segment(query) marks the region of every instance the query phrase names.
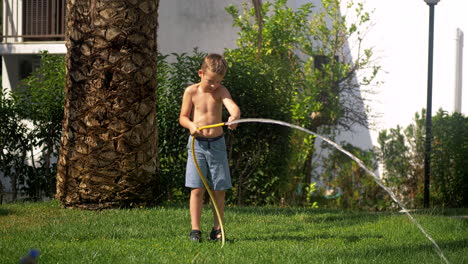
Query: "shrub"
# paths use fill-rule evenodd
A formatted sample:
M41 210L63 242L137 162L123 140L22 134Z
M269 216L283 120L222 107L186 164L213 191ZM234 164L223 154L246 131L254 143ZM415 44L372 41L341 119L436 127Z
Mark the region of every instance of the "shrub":
M64 90L65 84L65 60L63 55L52 55L42 51L41 56L41 65L28 77L22 81L20 87L14 91L13 95L19 115L32 123L30 139L32 146L39 149L40 157L38 167L32 157L34 176L24 177L24 185L26 189L31 188L36 189L36 191L26 190L28 192L36 193L37 190L44 191L47 197L52 197L55 193L56 171L56 163L55 159L58 155L58 151L62 130L61 123L63 119Z
M464 115L457 113L450 115L445 111L439 110L432 120L432 134L431 171L430 177L431 181L430 190L431 203L433 206L458 207L466 206L468 199L467 189L468 185L467 169L468 151L468 120ZM380 131L379 136L379 142L378 155L384 166L384 176L389 183L406 202L415 207L422 207L424 183L425 120L425 110L420 113L416 113L414 123L409 125L403 132L401 128Z
M25 125L21 121L14 104L14 102L9 94L6 90L0 89L0 159L0 169L2 176L10 179L12 190L13 200L17 199L18 191L18 187L22 177L27 174L28 168L26 164L27 155L31 147L30 145L28 131ZM0 194L2 191L0 188Z
M275 202L284 180L288 177L286 162L289 150L288 143L290 130L283 127L253 124L242 124L237 131L228 131L226 136L234 188L227 198L229 203L248 204L261 204ZM205 54L196 50L191 54L172 54L172 57L160 55L158 63L157 115L159 139L159 147L161 200L176 200L185 199L188 190L184 187L184 181L188 131L179 125L178 121L183 92L189 83L195 83L199 81L197 73ZM243 116L252 117L265 117L283 120L289 120L288 108L286 103L288 99L285 95L287 91L271 84L271 80L275 77L268 65L259 65L253 60L246 60L235 55L235 51L227 51L226 56L230 67L223 83L230 91L234 99L241 109ZM223 121L228 119L226 110L223 114ZM264 89L272 89L267 94ZM173 56L174 62L168 62Z
M326 195L324 191L317 198L323 206L334 208L353 209L362 209L379 211L389 208L392 203L391 198L385 190L381 188L369 174L354 161L347 156L335 148L324 161L324 171L321 177L327 187L333 189L333 194ZM372 151L365 151L346 143L343 148L361 160L362 160L366 167L373 171L377 170L377 165L375 155Z
M158 144L158 152L160 165L159 170L159 199L163 201L175 201L185 199L187 192L185 185L185 170L187 155L186 148L189 132L178 123L183 93L188 84L198 82L199 78L197 74L205 54L195 50L193 54L172 54L173 58L168 55L159 55L157 69L157 104ZM170 63L169 59L174 59L174 62Z

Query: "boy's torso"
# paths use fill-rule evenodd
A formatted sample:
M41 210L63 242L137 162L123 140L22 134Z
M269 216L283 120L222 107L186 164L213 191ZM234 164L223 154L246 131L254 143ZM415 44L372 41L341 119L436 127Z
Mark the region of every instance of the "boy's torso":
M222 122L222 108L221 89L226 89L223 87L218 87L215 91L211 92L206 92L202 90L198 84L196 84L189 88L193 89L192 98L192 102L193 106L192 113L193 122L199 127L216 124ZM223 134L223 130L222 127L217 127L215 128L205 129L201 131L204 137L209 138L217 137Z

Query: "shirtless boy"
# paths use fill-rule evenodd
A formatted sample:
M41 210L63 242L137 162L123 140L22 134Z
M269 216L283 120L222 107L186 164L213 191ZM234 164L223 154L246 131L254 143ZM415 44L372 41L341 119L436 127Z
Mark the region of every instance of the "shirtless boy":
M191 231L189 236L191 240L197 242L201 242L201 229L200 222L202 211L205 189L193 162L191 147L192 136L196 136L195 147L195 153L202 172L211 186L222 219L224 215L225 192L232 187L227 157L226 146L222 127L218 127L200 130L197 128L222 122L222 105L226 108L230 115L228 122L240 119L240 109L233 100L228 90L221 83L227 70L226 60L220 54L209 54L205 58L199 71L200 82L186 88L183 98L179 120L180 124L189 130L191 135L187 146L188 152L185 186L191 188L190 201ZM221 234L219 220L213 210L214 224L210 234L210 240L221 240ZM228 125L228 129L235 129L237 125Z

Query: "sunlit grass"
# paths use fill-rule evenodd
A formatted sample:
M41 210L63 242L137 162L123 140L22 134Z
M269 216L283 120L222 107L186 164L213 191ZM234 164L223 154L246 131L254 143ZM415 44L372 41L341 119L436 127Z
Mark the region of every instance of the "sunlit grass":
M431 244L406 216L398 213L381 213L295 208L259 207L227 207L226 212L226 224L227 242L223 249L219 243L210 242L206 239L211 228L212 218L211 212L207 211L203 216L203 243L195 244L188 241L189 217L187 206L164 206L149 208L110 210L98 212L64 209L55 201L50 202L6 204L0 207L0 263L15 263L33 247L41 251L40 263L313 263L442 263ZM434 211L420 212L415 216L439 245L451 263L468 263L468 220L449 217L445 214L468 214L467 210L453 211Z

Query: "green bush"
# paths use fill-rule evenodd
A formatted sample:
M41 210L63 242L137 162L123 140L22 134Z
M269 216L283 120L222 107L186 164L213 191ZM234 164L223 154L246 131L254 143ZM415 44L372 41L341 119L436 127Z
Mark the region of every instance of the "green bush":
M227 143L230 149L231 169L234 185L234 195L229 200L238 204L262 204L279 202L283 186L289 181L289 173L287 163L290 151L290 139L291 129L275 125L253 123L255 124L241 124L235 132L229 132L227 136ZM254 53L247 57L242 49L228 51L226 55L230 67L224 82L242 111L242 116L246 118L267 118L291 122L291 115L288 110L290 99L290 89L285 88L284 81L277 80L280 69L256 61Z
M198 82L199 78L197 73L205 54L196 51L192 54L172 54L173 58L168 55L159 55L157 69L157 104L158 144L158 156L160 164L159 171L159 191L160 195L158 199L162 201L172 201L185 200L187 193L185 186L185 169L187 156L187 152L186 148L189 132L178 123L183 93L188 84ZM170 63L171 58L176 61Z
M388 193L377 184L372 176L370 175L354 161L347 156L335 148L328 157L324 159L324 171L321 177L328 189L333 190L333 194L325 195L324 189L316 198L321 206L332 208L355 209L362 209L379 211L384 210L390 207L392 203L391 198ZM377 170L377 165L375 155L372 151L365 151L359 148L355 147L348 143L342 146L343 148L358 158L363 161L364 165L372 171Z
M464 207L468 202L468 195L466 191L468 187L468 118L458 113L449 114L440 109L433 118L432 127L432 141L430 187L431 206ZM421 207L423 201L424 179L425 126L425 110L420 113L416 113L414 123L403 130L399 126L395 129L386 130L379 132L379 142L380 146L378 150L379 158L384 166L384 176L388 183L405 202L414 207Z
M242 124L237 131L228 131L226 136L234 188L227 198L229 203L251 204L275 203L283 181L288 177L286 162L289 149L288 145L290 132L287 128L270 125ZM205 55L195 50L194 54L172 54L172 56L160 56L158 62L157 116L159 137L160 183L161 200L180 200L185 198L188 191L184 186L185 165L187 156L186 146L189 133L178 122L183 93L188 84L200 82L197 72ZM289 120L289 115L285 101L287 102L286 92L271 84L271 79L275 77L265 64L261 65L252 60L236 57L235 51L225 53L229 64L229 68L223 83L230 91L234 99L241 109L243 117L265 117L283 120ZM223 120L227 121L227 112L223 112ZM264 89L272 89L267 94ZM171 58L175 61L170 63Z
M18 88L14 90L13 95L17 112L21 118L26 120L32 123L31 129L29 137L30 149L34 148L38 148L35 154L40 154L39 159L39 165L32 160L32 168L30 168L30 173L21 178L21 182L29 196L39 196L42 192L47 196L52 198L55 193L56 171L56 159L61 138L63 114L65 78L65 60L63 55L52 55L42 51L41 56L41 65L30 76L23 80Z
M61 132L61 123L63 116L63 111L65 72L64 56L50 55L45 51L41 55L41 65L28 77L21 81L20 85L10 95L2 91L1 98L1 118L2 128L0 133L1 169L5 176L10 178L12 184L13 200L20 192L33 199L37 199L44 195L52 197L55 192L55 185L56 165L53 161L57 155ZM34 161L39 156L39 162Z
M294 123L292 110L295 96L299 88L301 72L300 61L294 51L300 28L305 22L311 8L310 4L305 6L297 13L286 7L286 1L276 1L275 3L265 2L262 6L262 42L259 50L258 41L258 24L254 23L255 19L255 10L243 5L242 10L232 5L226 9L232 17L234 26L239 28L238 48L226 51L226 57L230 65L230 70L225 79L226 85L241 108L243 117L274 119ZM283 199L293 199L291 192L295 187L297 173L289 169L296 166L291 164L293 147L291 143L294 135L292 129L275 125L257 124L242 124L237 133L229 133L228 142L232 147L232 168L235 179L235 198L238 204L253 204L278 203Z
M441 205L445 207L466 207L468 203L468 118L459 113L455 113L449 114L445 111L440 110L434 118L432 132L434 136L432 147L431 163L432 189L432 203L436 205Z
M233 26L239 28L238 48L227 51L227 57L234 61L233 68L238 64L244 74L252 78L244 84L263 91L260 95L265 104L259 103L257 109L267 108L261 116L258 109L252 113L252 117L276 118L299 125L316 132L320 126L321 131L333 132L342 129L348 130L355 124L367 126L370 112L362 104L364 91L363 87L374 85L374 79L380 68L374 64L372 50L363 48L364 36L370 25L370 14L366 12L362 3L349 3L346 8L353 11L354 16L347 16L347 12L341 13L342 0L322 0L319 7L307 2L296 9L288 7L287 0L264 1L261 10L261 23L258 22L256 11L245 3L241 8L231 5L226 9L233 19ZM280 197L285 198L288 203L306 203L306 197L298 194L304 193L301 186L309 186L312 168L311 163L314 150L314 137L289 131L287 145L289 150L281 150L282 162L289 170L285 172L288 176L280 176L276 185L282 185L276 191L274 200ZM348 57L351 44L359 47L358 56L354 58ZM244 92L238 98L252 95ZM244 83L242 78L236 78L236 82ZM360 78L356 75L359 70L365 70L360 72ZM236 87L234 81L229 87ZM298 148L290 143L304 147ZM236 94L236 88L231 92ZM257 101L249 99L252 103Z
M0 89L0 169L2 176L10 179L12 190L13 200L17 199L18 191L18 187L21 180L24 175L27 175L28 167L26 163L27 156L30 148L29 136L27 128L21 121L21 119L18 114L11 96L6 90ZM0 186L0 195L2 192L2 186Z

